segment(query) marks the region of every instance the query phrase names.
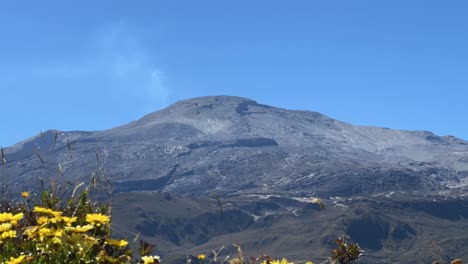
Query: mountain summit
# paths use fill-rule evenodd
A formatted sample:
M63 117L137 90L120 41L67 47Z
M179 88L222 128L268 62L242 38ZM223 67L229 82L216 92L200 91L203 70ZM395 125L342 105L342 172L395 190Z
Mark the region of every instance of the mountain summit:
M268 194L277 193L299 195L349 196L401 191L452 194L462 193L468 180L468 142L449 136L441 137L425 131L407 131L365 126L356 126L338 121L316 112L288 110L261 104L249 99L226 96L209 96L180 101L162 110L149 114L138 120L116 128L95 132L60 132L56 139L52 130L42 135L20 143L6 149L9 168L6 178L17 184L29 184L39 175L57 175L56 165L60 163L67 177L76 179L87 177L84 173L92 171L96 164L96 154L120 192L149 190L171 192L197 196L210 195L215 192L221 194ZM73 154L70 160L66 142L70 142ZM46 163L41 163L35 152L39 153Z

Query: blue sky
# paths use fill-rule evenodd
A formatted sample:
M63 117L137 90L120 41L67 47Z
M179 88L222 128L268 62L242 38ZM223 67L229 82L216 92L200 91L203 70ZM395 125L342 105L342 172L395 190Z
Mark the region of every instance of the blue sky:
M124 124L181 99L207 95L233 95L251 98L263 103L286 108L317 111L349 123L413 130L428 130L440 135L452 135L468 139L467 97L468 91L468 3L464 1L399 0L385 1L312 1L308 0L284 1L267 0L205 1L148 1L87 0L73 1L11 1L0 2L0 92L1 114L0 145L8 146L49 129L72 130L100 130Z

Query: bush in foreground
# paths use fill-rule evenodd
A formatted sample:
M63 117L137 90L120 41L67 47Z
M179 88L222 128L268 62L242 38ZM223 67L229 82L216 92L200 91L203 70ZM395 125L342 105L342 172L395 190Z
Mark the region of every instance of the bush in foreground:
M32 200L28 192L22 192L22 200L15 202L3 200L0 207L0 263L14 264L25 263L55 263L59 264L68 263L72 264L91 263L159 263L159 256L147 256L152 250L152 246L142 242L140 248L141 258L136 260L127 240L111 238L111 232L110 205L91 202L88 196L89 189L87 189L74 198L75 189L72 196L65 202L61 202L53 192L43 191L37 201Z

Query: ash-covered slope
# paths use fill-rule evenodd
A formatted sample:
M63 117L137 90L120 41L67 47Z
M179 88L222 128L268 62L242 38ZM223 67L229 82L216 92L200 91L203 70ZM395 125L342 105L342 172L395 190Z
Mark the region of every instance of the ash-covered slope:
M56 138L54 130L6 149L7 167L2 172L7 183L33 185L38 176L45 177L59 174L56 164L60 163L66 177L73 179L86 178L97 166L96 156L120 192L152 190L171 192L188 195L267 193L303 195L348 196L397 191L412 191L462 194L468 178L468 142L450 136L440 137L429 132L417 131L405 131L363 126L356 126L335 120L316 112L288 110L260 104L245 98L222 96L196 98L182 101L126 125L108 130L96 132L60 132ZM38 155L44 160L44 164L39 160ZM71 152L67 149L70 142Z
M186 256L191 255L195 256L203 252L208 254L224 245L224 249L218 257L223 260L227 255L236 256L236 248L229 246L233 243L241 245L245 256L257 256L264 254L276 257L286 257L299 263L311 260L315 263L326 263L337 236L348 235L364 249L365 253L358 263L431 263L436 260L442 263L448 263L455 258L468 259L468 234L462 231L468 229L468 200L437 197L420 197L396 194L389 196L377 196L328 199L325 210L305 199L291 198L276 196L239 196L222 198L224 209L222 214L215 198L197 198L147 192L128 192L116 194L114 202L121 206L115 206L113 212L113 230L122 237L130 237L137 232L146 240L157 245L158 251L166 263L186 263Z

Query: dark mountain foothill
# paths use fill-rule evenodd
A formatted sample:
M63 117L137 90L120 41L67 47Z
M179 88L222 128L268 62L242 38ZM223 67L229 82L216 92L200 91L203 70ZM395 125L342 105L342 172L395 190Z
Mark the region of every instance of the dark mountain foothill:
M409 131L348 124L315 112L288 110L260 104L250 99L225 96L213 96L184 100L125 125L108 130L87 132L80 131L64 132L49 131L4 149L8 164L0 166L1 181L14 192L39 189L39 177L45 181L61 175L56 166L60 164L65 182L89 181L91 174L101 166L115 186L113 205L113 228L117 234L131 237L140 231L143 238L158 245L158 251L168 263L183 263L187 254L208 253L224 245L224 254L235 254L232 243L241 244L247 256L267 254L298 260L310 259L318 263L328 257L336 237L346 235L363 246L365 253L360 263L428 263L458 258L468 259L468 209L468 142L451 136L438 136L426 131ZM318 197L325 201L325 211L312 201L311 197Z

